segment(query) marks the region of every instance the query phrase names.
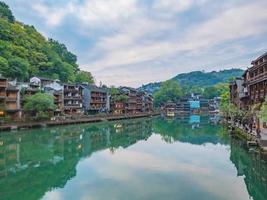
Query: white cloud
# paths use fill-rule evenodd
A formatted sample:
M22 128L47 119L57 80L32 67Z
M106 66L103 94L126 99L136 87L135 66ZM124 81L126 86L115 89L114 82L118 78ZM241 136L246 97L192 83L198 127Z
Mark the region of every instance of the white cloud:
M164 79L174 75L179 72L183 72L188 70L211 69L216 62L224 67L227 59L234 60L233 55L246 55L248 50L259 53L258 48L252 49L242 46L246 43L240 40L253 41L267 33L267 2L263 0L253 1L246 0L233 2L228 0L224 1L198 0L157 0L145 2L136 0L97 0L83 1L71 0L66 3L54 2L49 4L44 1L33 0L32 7L36 14L44 20L47 27L41 27L41 32L45 32L48 38L52 32L60 41L61 35L56 34L65 34L63 42L68 44L67 37L76 43L70 45L78 55L78 60L82 68L92 71L98 80L108 84L119 83L117 76L122 75L121 84L129 84L136 87L145 81L155 81ZM217 45L226 45L228 50L236 49L232 55L224 51L220 57L227 56L223 60L214 55ZM241 60L236 59L234 63L244 64L244 56ZM20 13L22 5L20 1ZM74 37L71 32L76 33ZM207 52L204 56L202 52ZM237 48L238 44L242 47Z
M153 65L152 61L159 60L177 55L178 57L181 52L191 52L197 54L205 49L209 49L216 45L222 44L229 41L249 37L254 37L267 31L267 27L265 25L267 21L267 7L260 3L256 2L247 5L236 7L218 14L217 16L202 23L193 26L189 26L184 35L180 38L165 38L147 43L139 43L137 38L146 37L146 26L140 26L141 28L136 31L132 30L132 31L106 38L98 43L99 51L106 52L106 55L100 59L90 63L91 68L100 73L104 73L103 71L115 66L122 70L123 67L127 69L127 65L139 64L145 62L151 61L151 65ZM164 27L167 35L168 30L172 31L172 25ZM129 74L133 74L131 78L136 78L137 72L132 72ZM155 20L151 25L156 27L157 22ZM152 28L152 32L157 31ZM102 75L101 79L106 79ZM143 27L144 32L140 31ZM191 66L194 62L192 59ZM261 9L261 13L257 11ZM180 66L178 62L176 66ZM165 68L162 72L166 71ZM127 79L131 79L128 76Z

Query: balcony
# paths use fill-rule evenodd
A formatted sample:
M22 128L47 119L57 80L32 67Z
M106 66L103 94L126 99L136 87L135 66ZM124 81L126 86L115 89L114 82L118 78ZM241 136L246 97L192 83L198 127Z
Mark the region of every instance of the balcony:
M6 97L6 102L16 102L17 101L17 97Z
M73 104L65 104L64 107L69 108L81 108L81 105L79 104L75 104L71 103Z
M252 78L248 79L248 81L246 81L250 84L256 83L259 82L266 80L267 80L267 72L265 72L260 74L256 76L255 76Z
M98 97L105 98L107 96L106 93L91 93L91 97Z
M0 100L2 98L6 98L6 93L0 92Z
M92 104L106 104L106 101L98 100L93 100L89 103Z
M17 105L18 104L7 104L6 107L6 111L9 112L14 112L19 111L19 109Z
M79 100L83 97L79 96L64 96L64 99L69 100Z
M6 88L7 86L7 82L0 82L0 87L2 87Z

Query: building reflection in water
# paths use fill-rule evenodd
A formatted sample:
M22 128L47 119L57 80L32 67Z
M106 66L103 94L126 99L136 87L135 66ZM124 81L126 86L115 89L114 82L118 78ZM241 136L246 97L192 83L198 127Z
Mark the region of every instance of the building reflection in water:
M0 199L40 199L46 192L56 188L64 187L67 181L76 175L76 166L80 159L91 156L95 152L107 149L112 153L118 148L125 148L139 141L148 139L152 133L152 121L149 119L142 120L122 121L114 123L101 123L93 125L60 127L52 129L34 130L5 134L0 136Z
M234 139L230 139L226 130L221 126L215 125L209 117L195 117L185 116L181 118L169 119L159 118L100 123L89 125L85 125L61 127L50 129L42 129L8 133L8 134L0 134L0 199L23 199L32 200L42 198L45 193L56 188L63 188L69 180L76 176L76 166L81 159L90 157L93 153L104 150L109 149L111 153L116 153L116 149L121 148L126 148L139 141L148 139L152 134L159 135L166 143L173 143L177 141L197 145L202 145L206 143L219 144L227 145L231 149L230 158L237 169L237 176L243 176L250 196L255 200L265 200L267 195L267 166L266 159L256 154L249 154L242 141ZM196 125L192 129L192 124Z
M246 147L246 142L239 139L233 139L235 138L231 139L231 154L230 158L237 170L237 176L243 176L249 194L252 198L254 200L266 200L267 196L267 157L263 155L252 153L248 153L248 149Z

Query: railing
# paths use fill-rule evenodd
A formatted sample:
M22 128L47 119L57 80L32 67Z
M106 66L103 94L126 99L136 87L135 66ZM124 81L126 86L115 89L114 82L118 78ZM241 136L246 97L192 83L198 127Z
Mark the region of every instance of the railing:
M106 104L106 101L96 100L94 100L89 103L93 104Z
M91 96L94 97L105 97L108 96L104 93L96 94L97 93L92 93Z
M17 97L6 97L6 101L17 101Z
M0 87L7 87L7 83L0 82Z

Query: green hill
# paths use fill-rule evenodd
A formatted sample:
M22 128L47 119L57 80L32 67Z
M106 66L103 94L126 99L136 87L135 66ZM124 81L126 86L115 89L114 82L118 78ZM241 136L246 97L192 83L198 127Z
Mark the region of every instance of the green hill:
M16 78L19 80L24 81L33 76L40 76L58 79L64 82L72 82L76 81L83 82L85 81L92 82L93 78L89 72L80 71L77 61L77 56L70 52L64 44L60 44L59 42L52 39L47 39L43 36L32 26L26 25L16 20L8 6L4 3L0 1L0 74L8 78Z
M171 80L175 80L179 82L181 86L187 86L191 88L195 86L203 88L216 85L216 84L220 83L224 83L228 81L230 79L234 77L237 77L242 75L244 71L241 69L230 69L228 70L222 70L217 72L215 71L210 72L198 71L194 71L192 72L179 74L171 79ZM151 93L153 93L159 89L161 84L161 82L157 82L153 83L150 83L142 86L141 89L142 89Z
M241 76L243 72L243 70L239 69L232 69L228 70L223 70L216 72L217 71L208 72L198 71L194 71L189 73L185 73L179 74L173 78L171 79L179 81L180 84L183 85L194 86L205 87L214 85L218 83L225 82L227 82L230 78L238 76Z

